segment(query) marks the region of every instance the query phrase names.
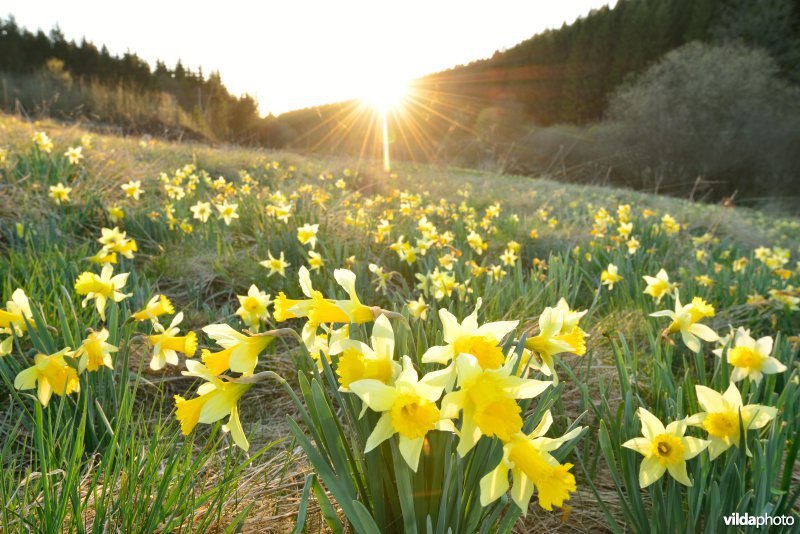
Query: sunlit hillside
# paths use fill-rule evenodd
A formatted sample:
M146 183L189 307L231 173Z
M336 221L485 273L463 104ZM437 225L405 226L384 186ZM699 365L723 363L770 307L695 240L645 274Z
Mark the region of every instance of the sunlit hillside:
M309 156L266 150L106 135L83 127L2 115L0 121L0 527L1 531L406 532L648 531L656 523L668 531L717 531L728 514L798 516L800 425L797 400L800 377L800 219L769 212L694 202L620 189L441 166L395 162L387 173L381 159Z

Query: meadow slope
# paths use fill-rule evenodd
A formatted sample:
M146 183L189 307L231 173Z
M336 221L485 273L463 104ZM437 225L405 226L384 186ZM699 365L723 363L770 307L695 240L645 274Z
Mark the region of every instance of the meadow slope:
M425 348L444 344L437 310L449 309L459 321L471 313L480 297L479 322L519 320L520 340L541 334L539 315L563 297L571 310L584 310L585 350L562 351L550 369L534 355L532 377L561 379L538 403L550 407L559 433L579 423L587 428L560 461L570 461L578 485L562 510L546 511L534 502L515 527L520 533L544 526L559 531L637 531L637 521L669 521L659 499L685 510L685 524L712 530L721 512L770 510L798 514L800 419L795 401L800 377L800 220L762 211L705 204L629 191L459 169L398 163L390 175L368 161L106 135L75 125L28 121L2 114L0 126L0 305L22 288L34 309L28 327L16 333L0 314L0 343L5 339L11 353L0 357L0 444L2 457L0 530L46 529L199 530L238 527L246 531L292 531L310 465L290 426L301 414L276 381L257 382L239 401L240 420L250 448L244 454L218 424L201 424L185 436L175 418L175 394L189 398L200 381L183 375L185 359L152 370L154 321L128 319L156 295L165 295L183 318L177 328L198 335L198 350L185 350L198 361L202 350L219 351L202 327L217 322L252 331L304 326L301 318L278 322L272 308L280 293L299 299L298 269L308 266L316 290L343 298L332 272L345 267L355 272L360 301L404 315L393 323L399 346L414 347L416 365ZM738 381L746 401L778 408L772 421L746 433L750 458L734 447L714 461L689 460L695 490L672 483L640 491L635 483L640 456L619 446L640 433L635 408L645 406L664 422L700 412L695 384L723 392L737 368L728 355L739 337L692 351L666 318L649 317L654 311L674 308L676 290L685 305L698 296L715 308L699 320L722 336L739 327L774 339L773 355L784 370ZM110 331L109 343L119 347L108 368L80 375L80 393L55 397L42 409L34 391L15 387L15 376L33 364L33 355L81 345L88 329ZM106 306L104 319L75 287L83 272L100 273L113 254L115 273L130 273L121 291L129 296ZM259 357L257 371L275 370L296 389L308 351L291 338L277 338ZM327 509L312 498L308 508L308 530L326 529ZM670 277L663 289L647 281L663 268ZM541 418L543 409L523 403L524 414ZM691 427L687 434L705 436L701 427ZM350 330L365 336L369 327ZM168 328L169 313L158 320Z

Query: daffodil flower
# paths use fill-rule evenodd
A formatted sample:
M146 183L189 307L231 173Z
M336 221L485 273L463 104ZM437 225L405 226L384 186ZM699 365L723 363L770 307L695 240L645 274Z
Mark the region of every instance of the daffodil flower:
M213 375L218 375L229 369L234 372L246 375L252 374L258 362L258 356L274 341L274 336L268 335L248 335L238 332L227 324L212 324L201 329L219 345L223 347L222 351L213 353L204 348L202 352L202 361Z
M154 370L160 370L164 368L166 364L177 365L179 361L177 354L179 352L183 353L186 357L192 357L197 348L197 337L194 332L189 331L186 336L178 336L180 330L177 326L183 321L183 313L179 312L173 319L169 326L165 328L158 322L154 323L153 328L160 333L149 336L149 341L154 346L153 355L150 364L150 368Z
M748 331L740 327L736 332L734 339L733 347L728 349L727 358L728 363L735 368L731 373L731 382L737 382L747 378L756 383L760 382L764 374L773 374L785 372L787 367L771 355L773 348L773 340L769 335L756 340L749 335Z
M453 431L452 421L442 416L436 404L443 391L442 387L429 383L427 375L420 380L409 357L404 355L402 370L392 386L375 379L365 379L349 383L349 389L362 399L367 407L382 414L366 443L365 454L396 434L399 434L399 450L406 463L413 471L417 470L419 459L427 432L434 430Z
M34 365L18 373L15 378L14 385L16 389L21 390L35 389L38 384L37 396L42 406L47 407L53 393L59 396L67 395L80 390L80 384L77 371L67 363L64 357L72 355L69 346L51 355L37 354L34 359Z
M609 264L606 270L603 270L601 274L601 281L602 285L606 285L609 290L613 290L615 284L624 278L618 274L618 270L617 266L613 264Z
M5 309L0 309L0 333L9 335L0 344L0 357L10 353L13 345L13 338L12 334L18 337L22 336L27 330L27 323L34 329L35 326L29 301L23 289L17 288L12 294L11 299L7 301Z
M472 354L482 369L499 369L505 362L506 357L500 344L503 339L517 327L519 321L502 321L486 323L479 326L477 315L483 301L479 298L472 313L460 323L454 315L444 308L439 310L439 316L443 326L443 335L446 345L430 347L422 357L422 363L438 363L446 366L460 354Z
M155 322L157 317L166 314L170 314L174 313L174 307L168 298L163 295L154 295L148 302L144 309L132 314L132 318L137 321L141 321L150 320Z
M276 273L285 278L285 269L291 265L285 261L284 251L281 251L279 258L274 258L270 250L268 253L268 259L260 262L260 264L270 270L268 276L276 275Z
M393 359L395 343L393 330L390 322L385 315L380 315L376 320L373 326L371 338L371 346L357 340L345 339L331 345L331 355L341 354L338 360L336 372L339 378L340 391L349 391L349 385L354 382L366 379L373 379L389 385L395 376L399 374L401 370L400 364Z
M301 266L298 272L299 283L301 290L308 299L291 299L287 298L284 292L280 292L274 301L273 316L276 321L281 322L289 319L308 316L314 304L313 298L315 293L310 278L310 274L308 270L305 266Z
M710 443L708 449L712 461L733 445L738 447L740 439L740 418L742 427L746 430L764 428L777 414L777 408L755 404L743 405L741 393L733 381L723 394L701 385L695 385L698 402L705 411L690 416L687 420L687 424L703 428L709 435Z
M455 363L458 389L445 395L442 401L442 416L449 419L457 419L462 412L462 424L459 432L460 438L457 450L462 458L475 446L482 435L490 437L496 436L502 440L507 441L522 428L521 406L515 401L535 397L551 386L552 382L523 378L512 374L513 364L507 364L497 369L483 369L475 356L463 353L456 356ZM428 379L436 383L438 377L432 376Z
M309 244L313 250L316 244L317 235L319 228L319 224L306 224L301 227L299 227L297 232L298 240L302 245Z
M262 323L266 321L267 317L267 309L271 302L269 295L259 289L254 283L249 289L247 295L241 296L237 296L240 306L235 312L253 332L258 332Z
M675 284L670 282L667 272L663 268L653 277L644 275L643 278L647 283L644 293L654 298L656 303L660 303L664 295L671 293L675 288Z
M716 341L719 337L717 333L707 326L699 323L701 319L714 315L714 308L698 297L694 298L692 302L684 306L681 304L679 295L676 291L675 310L663 310L650 314L651 317L669 317L673 320L664 332L665 336L678 331L687 347L694 352L699 353L701 348L700 339L710 342Z
M78 369L81 374L85 369L91 372L96 371L103 366L113 369L111 353L119 351L119 348L107 342L109 335L109 331L105 328L97 332L92 331L82 342L72 356L78 360Z
M124 273L113 276L113 266L106 264L103 268L100 275L89 272L84 272L80 274L75 283L75 290L77 294L86 296L82 302L84 308L90 300L94 299L96 308L102 320L105 321L105 307L108 299L119 302L132 295L130 293L126 294L120 291L124 286L130 273Z
M578 437L583 432L583 427L576 428L559 438L548 438L544 436L554 421L549 409L534 430L530 434L517 433L504 443L502 458L496 467L480 480L480 501L482 506L487 506L499 498L509 490L508 476L510 471L512 476L511 498L526 516L531 497L536 488L540 507L551 511L553 506L563 506L564 501L569 499L570 493L576 491L576 482L573 474L569 472L573 464L562 464L549 453L563 444Z
M641 421L643 437L634 438L625 442L622 446L634 450L644 456L639 473L639 483L641 488L646 488L658 480L668 471L673 478L687 487L693 485L686 471L686 461L696 456L710 445L709 441L688 436L684 436L687 424L685 419L672 422L665 427L657 417L644 408L640 407L637 412Z
M585 340L586 334L578 325L579 321L588 312L584 311L579 312L571 310L565 299L562 298L555 307L549 307L545 308L539 318L539 334L527 339L524 347L535 352L542 360L542 372L548 376L552 376L554 385L558 385L558 377L555 367L553 356L562 353L585 354L586 350Z
M176 404L176 417L180 423L182 434L189 435L198 423L212 424L229 415L228 423L222 426L224 432L230 432L235 444L245 451L249 450L249 443L245 435L239 418L238 401L253 385L232 381L224 381L212 374L202 363L192 360L186 360L187 371L183 371L182 375L201 378L207 381L198 388L198 396L192 399L185 399L179 395L175 395L174 399Z

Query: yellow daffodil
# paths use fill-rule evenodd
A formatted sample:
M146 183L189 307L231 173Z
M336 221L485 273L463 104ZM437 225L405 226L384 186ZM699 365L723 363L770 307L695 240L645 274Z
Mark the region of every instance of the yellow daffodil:
M12 348L14 334L18 337L22 336L27 330L27 325L30 324L33 329L35 326L29 300L23 289L17 288L12 294L11 299L7 301L5 309L0 309L0 335L8 335L5 339L0 342L0 356L4 356L10 353Z
M226 225L230 225L234 218L238 220L239 216L237 212L238 204L231 204L226 201L225 203L214 205L218 212L218 217L223 220Z
M467 242L470 247L474 251L479 255L483 253L488 247L488 244L484 242L481 236L474 231L471 231L467 238Z
M312 250L308 252L309 256L308 262L309 266L312 271L318 270L322 268L324 264L324 261L321 254Z
M82 153L82 147L78 146L79 147L72 147L68 148L64 155L68 160L71 165L78 165L83 158L84 157Z
M525 516L535 488L538 496L539 505L546 510L552 510L553 505L562 507L564 503L577 488L574 475L568 471L574 466L570 463L562 464L549 453L563 444L578 437L583 430L581 426L558 438L548 438L544 436L552 424L553 419L549 409L534 430L530 434L517 433L504 443L502 458L496 467L480 480L480 501L482 506L487 506L499 498L509 490L508 474L510 470L512 477L511 498Z
M521 430L523 424L521 408L515 400L532 398L542 393L547 387L552 386L551 382L523 378L512 374L513 365L508 364L496 369L483 369L475 356L462 353L455 358L455 365L458 389L445 395L441 404L442 416L449 419L457 419L462 412L462 423L459 433L460 439L456 450L462 458L475 446L482 435L490 437L496 436L502 440L507 441ZM442 378L429 372L430 380L436 383Z
M606 285L609 290L613 290L615 284L624 278L618 274L618 270L617 266L613 264L609 264L606 270L603 270L601 274L601 281L602 285Z
M392 386L375 379L365 379L349 383L349 389L361 398L367 407L382 414L366 443L365 453L369 452L395 434L399 434L399 448L401 455L412 470L416 471L426 434L433 430L453 431L452 423L449 419L443 418L436 404L444 389L440 386L429 383L426 376L420 379L409 357L404 355L402 370Z
M211 204L207 202L198 201L196 204L190 207L194 219L199 220L203 223L207 222L212 213Z
M141 180L134 181L132 180L128 182L120 186L120 187L124 192L127 197L132 198L137 201L141 198L140 197L144 192L141 186Z
M268 277L278 273L281 277L285 277L285 269L291 265L285 261L284 251L281 251L279 258L274 258L270 250L268 253L268 260L261 261L259 264L269 269Z
M665 336L673 333L680 332L682 338L687 347L694 352L699 353L701 348L700 339L710 342L716 341L719 337L711 328L698 322L700 320L714 315L714 308L699 297L695 297L691 303L682 306L677 291L676 293L675 310L663 310L650 314L651 317L669 317L673 320L664 332Z
M120 291L124 286L130 273L124 273L113 276L113 266L106 264L103 268L100 275L89 272L84 272L80 274L76 280L74 287L77 294L86 296L81 303L84 308L90 300L94 299L96 308L102 320L105 321L105 309L107 300L110 299L115 302L119 302L130 296L130 293L126 294Z
M687 436L684 436L687 424L685 419L672 422L665 427L657 417L647 410L641 407L636 411L641 421L643 437L634 438L625 442L622 446L634 450L644 456L639 473L639 483L641 488L646 488L658 480L668 471L673 478L685 486L693 486L686 469L686 461L696 456L710 445L709 441Z
M554 384L558 385L558 377L555 367L553 356L562 353L571 353L581 356L586 352L585 338L586 334L578 325L579 321L588 311L579 312L571 310L566 300L561 298L555 307L546 307L538 319L539 333L535 336L528 338L525 343L525 348L535 352L543 360L541 370L545 375L553 377Z
M51 355L36 354L33 366L19 372L15 378L14 385L16 389L21 390L34 389L38 384L37 395L39 400L43 406L47 406L53 393L60 396L67 395L80 390L80 384L77 371L67 363L64 357L71 355L69 347Z
M308 224L308 223L298 228L297 232L298 240L302 245L309 244L312 249L314 249L316 244L317 234L319 228L319 224Z
M777 408L755 404L743 405L741 393L733 381L723 395L703 385L695 385L698 402L705 411L693 415L687 419L687 424L703 428L708 433L710 442L708 449L712 461L733 445L738 447L740 439L740 428L747 430L764 428L777 414Z
M760 382L764 374L773 374L785 372L787 367L771 355L773 347L773 340L769 335L756 340L749 335L748 331L740 327L736 332L732 347L728 348L727 359L728 363L735 368L731 371L731 382L737 382L747 378L756 383Z
M249 289L247 295L237 296L240 306L235 313L253 332L258 332L261 326L268 319L267 309L271 302L270 296L259 289L254 283Z
M107 209L110 220L115 223L121 221L125 216L124 210L120 207L115 205L116 206L111 206Z
M371 342L372 347L360 341L345 339L331 346L330 355L340 354L336 371L339 381L341 391L349 391L349 385L359 380L373 379L388 385L400 371L400 365L393 359L395 342L393 329L386 315L380 315L375 321L372 331Z
M157 371L163 369L167 364L176 365L179 363L177 353L182 353L188 358L192 357L196 351L197 347L197 336L194 332L189 331L186 336L179 336L180 329L177 327L183 321L183 313L179 312L173 319L169 326L165 328L160 323L156 322L153 327L159 334L149 335L149 341L154 346L153 355L150 364L150 368Z
M186 360L186 366L188 370L181 373L185 376L198 377L206 381L198 390L198 396L192 399L185 399L179 395L175 395L174 399L176 404L176 417L180 423L182 434L189 435L198 423L207 424L212 424L229 415L228 423L222 426L224 432L230 432L235 444L245 451L249 450L249 443L245 435L239 418L238 401L252 386L252 384L223 381L208 371L203 364L193 360Z
M479 298L472 313L460 323L454 315L444 308L439 310L439 315L443 328L443 334L445 345L430 347L422 356L422 363L437 363L446 365L453 361L459 354L469 354L474 357L482 369L498 369L505 363L506 357L500 344L503 339L517 327L519 321L505 321L491 322L479 326L477 315L483 301ZM448 389L452 387L452 382L456 377L454 373L451 378L451 383L447 384ZM455 373L455 367L450 367L451 371Z
M49 197L53 199L57 205L65 204L70 202L69 194L73 189L69 187L66 187L63 183L59 182L57 185L49 187Z
M174 313L174 307L168 298L163 295L154 295L148 302L145 308L131 315L134 320L139 321L151 320L155 322L156 318L162 315Z
M675 288L675 283L670 283L668 273L662 268L656 275L655 277L647 276L643 276L643 279L647 282L647 286L644 291L645 294L649 295L655 299L656 303L660 303L665 294L671 294Z
M134 255L133 253L138 251L138 247L135 240L127 237L126 232L120 231L117 226L112 229L106 228L101 228L101 237L97 239L99 243L103 245L103 249L109 252L115 252L129 259L133 259Z
M202 361L213 375L218 375L229 369L234 372L246 375L252 374L258 362L258 357L273 341L275 337L268 335L249 335L241 333L226 324L213 324L202 328L203 332L213 339L224 350L213 353L206 349L202 350Z
M427 312L429 305L425 302L424 298L421 294L418 299L406 302L410 313L413 318L418 319L424 321L427 319Z
M35 145L42 151L46 153L50 153L53 148L53 142L45 132L36 132L32 139Z
M78 369L81 373L85 370L91 372L96 371L103 366L113 369L113 366L111 353L119 351L119 349L113 345L107 342L109 335L109 331L105 328L97 332L92 331L82 342L72 356L78 360Z
M340 343L350 338L349 324L336 328L329 327L326 325L313 325L308 321L303 330L301 337L312 359L316 362L317 367L321 372L324 368L322 357L331 365L331 353L339 353L342 351ZM318 331L322 328L322 332Z

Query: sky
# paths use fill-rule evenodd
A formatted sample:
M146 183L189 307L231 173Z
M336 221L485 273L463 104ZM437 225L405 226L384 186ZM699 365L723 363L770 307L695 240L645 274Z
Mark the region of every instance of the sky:
M413 78L490 56L497 50L508 48L548 28L556 28L615 0L446 0L366 1L362 0L202 1L140 0L136 2L122 2L87 0L2 0L0 16L13 15L20 26L48 31L57 23L68 40L86 38L118 55L130 51L152 64L158 59L173 67L179 58L185 67L220 72L224 84L233 94L251 93L258 101L261 114L276 113L354 98L371 97L403 85Z

